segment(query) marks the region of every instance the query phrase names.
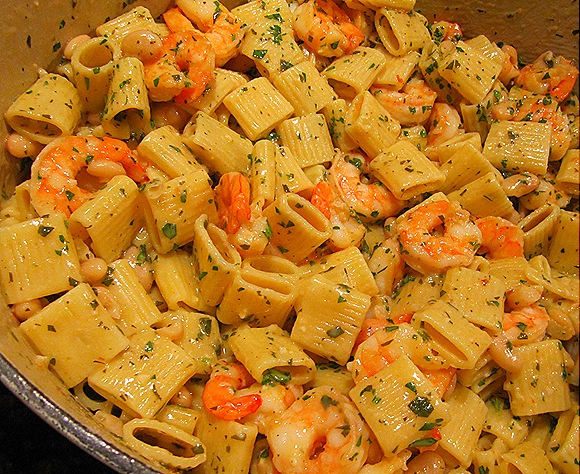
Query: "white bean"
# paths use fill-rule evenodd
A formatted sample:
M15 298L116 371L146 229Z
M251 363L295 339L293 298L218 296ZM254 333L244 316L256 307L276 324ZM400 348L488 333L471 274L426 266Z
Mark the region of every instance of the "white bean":
M84 261L81 264L81 273L85 281L92 284L98 283L102 281L105 277L107 273L108 267L107 263L103 259L95 257Z
M129 33L123 40L121 46L122 51L124 55L135 57L143 61L150 60L155 57L160 50L162 45L161 37L155 33L147 30L139 30Z
M35 157L43 149L43 145L35 141L29 139L17 133L10 133L5 140L5 148L13 157L20 158Z
M407 465L406 474L443 474L445 471L445 462L441 456L431 451L427 451L420 454L411 460Z
M189 408L191 407L194 399L193 395L186 387L181 387L177 393L170 399L170 403L176 405L184 407Z
M156 329L156 332L159 334L167 337L173 341L177 341L183 336L184 330L183 323L179 320L175 319L165 326Z
M21 303L17 303L12 306L12 311L15 317L21 322L26 320L30 318L40 311L44 307L39 299L34 299Z

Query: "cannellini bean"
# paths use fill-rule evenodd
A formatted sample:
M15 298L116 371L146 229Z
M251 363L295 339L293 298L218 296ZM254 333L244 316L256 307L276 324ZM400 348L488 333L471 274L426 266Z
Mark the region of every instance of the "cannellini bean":
M40 299L35 299L24 302L15 304L12 307L12 311L15 317L21 322L26 320L30 318L40 311L43 307L42 303Z
M17 133L10 133L5 140L5 148L13 157L20 158L35 157L43 149L43 145L35 141L29 139Z
M183 323L179 320L176 319L171 321L168 325L156 329L156 332L159 334L167 337L173 341L180 339L183 335L184 331Z
M138 257L141 251L134 245L127 249L124 253L124 257L128 260L131 266L134 270L140 282L144 288L148 291L150 290L153 284L154 280L154 276L152 271L151 266L148 262L144 261L138 261Z
M161 37L152 31L144 30L138 30L130 33L123 39L121 46L122 51L124 55L129 56L136 57L142 61L150 60L155 57L160 50L162 43Z
M431 451L427 451L420 454L411 460L407 465L406 474L443 474L445 471L445 462L441 456Z
M86 282L93 284L100 282L104 279L107 273L108 269L108 265L104 260L100 258L95 257L84 261L81 264L81 274Z
M518 359L513 351L512 346L510 342L504 333L497 336L489 347L489 353L492 358L500 367L509 372L518 372L521 368L523 363L522 359Z
M82 44L90 40L92 38L84 33L83 35L79 35L75 37L68 41L63 52L63 56L67 59L71 59L75 49Z

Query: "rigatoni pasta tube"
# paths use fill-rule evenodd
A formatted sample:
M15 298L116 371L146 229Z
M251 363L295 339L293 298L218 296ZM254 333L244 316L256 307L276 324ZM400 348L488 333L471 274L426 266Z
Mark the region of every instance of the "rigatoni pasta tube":
M308 194L314 186L311 180L306 176L305 172L289 147L283 146L277 146L275 156L275 195L279 196L285 193Z
M190 110L201 111L211 115L223 102L223 99L231 92L240 86L248 82L245 76L241 73L221 68L215 68L213 73L215 78L209 83L201 96L197 99L184 106L185 109Z
M5 118L9 125L16 131L27 138L46 144L58 137L71 135L81 119L82 105L81 99L75 86L65 78L56 74L44 74L31 87L14 101L5 113Z
M204 214L195 221L193 246L199 286L203 302L210 306L217 306L222 300L225 290L231 283L241 263L241 257L233 245L229 243L226 232L208 221L208 216Z
M250 182L251 198L252 203L260 203L267 205L274 201L276 190L276 158L278 154L278 146L269 140L264 139L256 142L254 145L251 156Z
M524 232L524 256L529 259L537 255L543 254L546 255L553 237L553 231L559 219L560 209L558 206L547 203L532 212L519 221L518 225Z
M20 328L36 347L39 352L50 360L50 366L59 376L68 388L75 386L128 346L130 342L121 332L108 312L88 284L83 282L21 324Z
M328 104L323 110L329 130L334 146L345 152L353 150L358 147L358 143L351 138L346 131L346 120L348 105L345 99L339 98Z
M52 216L34 219L4 227L0 227L0 269L0 281L4 295L8 304L14 304L63 292L71 289L74 285L82 280L79 260L71 234L63 215L52 215Z
M305 349L342 365L346 363L353 348L355 340L361 329L362 323L370 305L370 296L347 286L334 283L320 275L315 275L301 282L302 288L309 289L300 293L295 302L295 307L297 318L291 333L292 339Z
M370 166L375 175L394 195L397 199L407 200L426 192L431 192L437 190L445 180L444 174L421 152L408 141L398 141L373 159Z
M561 210L558 221L554 229L554 234L548 252L546 256L551 265L558 270L567 274L578 277L579 271L579 228L578 224L580 217L578 213L569 211Z
M254 327L262 327L277 324L282 328L291 310L295 297L295 284L298 278L298 267L284 258L271 255L248 257L242 264L240 270L236 274L231 285L226 289L222 301L217 309L216 315L220 322L237 326L243 321Z
M375 14L375 26L382 43L388 52L396 56L401 56L411 51L419 51L425 44L431 40L431 35L427 27L428 22L424 16L414 11L402 11L397 9L387 8L382 8Z
M204 462L206 458L205 448L198 438L168 423L157 420L134 418L123 425L123 438L126 443L139 453L164 465L177 469L192 469Z
M91 248L95 255L109 262L119 258L124 250L129 247L132 241L139 231L144 223L141 211L143 203L143 197L134 181L122 174L111 179L107 185L96 193L93 197L78 208L70 217L70 221L82 224L91 239Z
M167 29L162 23L156 23L150 11L146 8L142 6L137 6L131 10L108 21L98 26L96 30L97 35L110 38L120 43L122 39L132 32L141 30L152 31L162 36L168 34Z
M296 263L305 258L330 237L330 222L320 211L307 200L296 194L287 193L281 196L263 211L263 215L267 218L272 232L269 245L291 262Z
M223 103L235 118L247 137L251 140L256 140L265 136L280 123L291 116L294 111L292 104L264 77L260 77L240 86L225 97Z
M235 356L248 370L254 379L265 385L273 385L277 383L303 385L314 378L315 368L314 362L294 340L283 330L275 324L261 328L252 328L244 324L235 330L228 339Z
M129 139L132 133L146 131L150 124L150 107L144 77L144 71L143 64L137 58L125 57L118 60L114 66L107 99L102 114L102 125L106 133L114 137L122 139Z

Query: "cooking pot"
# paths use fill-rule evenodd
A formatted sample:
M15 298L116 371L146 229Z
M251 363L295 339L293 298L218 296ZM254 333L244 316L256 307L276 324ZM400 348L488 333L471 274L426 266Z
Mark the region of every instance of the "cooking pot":
M36 80L38 68L48 68L56 60L59 49L72 37L92 30L107 19L134 8L138 4L146 6L156 16L166 8L168 1L70 0L0 0L1 15L0 63L3 79L0 83L0 110L4 111L17 96ZM80 406L51 372L39 368L34 362L34 353L19 332L16 321L9 314L0 294L0 380L33 411L59 432L102 462L119 472L144 473L169 472L166 468L143 458L124 445L122 441L103 428L86 409ZM514 1L418 0L415 8L431 19L451 20L459 23L468 37L483 33L493 41L503 41L514 45L525 61L533 61L542 51L551 50L578 62L578 2L562 0L548 2L523 0ZM9 196L15 186L22 178L21 162L11 157L0 147L0 185L3 196ZM6 124L0 120L0 144L6 135Z

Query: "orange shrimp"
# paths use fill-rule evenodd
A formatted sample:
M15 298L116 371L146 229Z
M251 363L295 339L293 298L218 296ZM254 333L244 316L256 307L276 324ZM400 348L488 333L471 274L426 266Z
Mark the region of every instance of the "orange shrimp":
M303 41L307 48L321 56L328 57L339 57L352 52L365 40L364 35L360 29L354 25L347 13L331 0L310 0L297 7L294 13L294 29L297 37Z
M193 2L177 0L177 8L171 9L164 14L164 18L170 29L187 27L188 23L192 29L194 24L200 30L210 43L215 54L215 62L218 67L222 66L238 54L239 47L244 35L243 22L229 11L220 1L201 0Z
M219 223L220 227L224 228L228 234L235 234L240 228L244 224L250 221L251 217L250 197L251 193L249 180L246 176L239 172L230 172L222 175L218 184L215 189L215 195L217 206Z
M503 218L491 216L476 219L475 223L480 230L482 235L482 242L478 252L486 254L489 259L496 259L516 257L524 257L524 233L522 229Z
M533 303L532 305L515 310L509 313L504 313L503 324L503 330L506 337L512 344L517 346L539 341L544 338L550 319L550 317L544 308Z
M539 94L548 94L559 102L564 101L572 91L578 77L579 71L570 61L562 56L555 56L550 50L541 55L532 63L521 69L520 73L515 80L515 84L522 87L527 90Z
M149 93L149 98L155 102L165 102L173 99L178 105L186 105L200 97L208 84L214 77L213 73L215 66L215 55L210 43L202 34L196 30L172 32L163 38L163 43L157 54L149 61L145 62L145 80Z
M392 90L388 88L376 86L371 87L370 91L384 108L389 112L389 114L403 125L410 126L425 124L429 118L433 107L437 98L437 93L428 86L423 80L413 78L405 84L401 91Z
M77 180L79 174L84 168L90 175L92 170L104 165L112 169L113 174L126 174L137 183L142 183L148 180L145 169L136 159L131 149L123 141L108 137L101 138L93 136L68 136L53 140L40 152L32 165L29 191L32 205L39 215L43 215L58 212L64 213L67 217L91 197L94 192L80 186Z
M439 145L456 136L464 133L463 125L458 111L453 107L447 104L441 103L435 103L429 116L428 123L429 130L427 136L427 141L428 145L433 146Z
M257 411L260 407L262 403L261 395L254 393L240 396L236 396L237 391L250 386L254 381L243 365L237 362L232 362L218 361L214 366L210 378L204 387L202 395L202 401L206 410L221 419L231 421L240 419Z
M501 49L504 55L502 66L502 70L498 77L503 84L506 85L513 79L517 77L520 73L518 66L518 59L517 50L513 46L509 45L503 45Z
M472 222L470 214L461 208L460 204L455 201L440 200L422 204L404 214L397 223L397 234L402 247L402 254L406 263L416 270L424 274L437 273L453 267L469 265L475 256L476 249L480 246L482 237L479 228Z

